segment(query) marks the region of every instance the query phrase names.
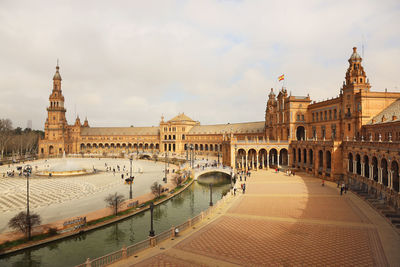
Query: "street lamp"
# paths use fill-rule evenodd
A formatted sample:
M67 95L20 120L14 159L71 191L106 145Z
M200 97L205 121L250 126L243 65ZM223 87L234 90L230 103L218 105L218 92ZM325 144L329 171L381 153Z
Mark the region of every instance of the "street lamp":
M220 156L219 149L218 152L218 165L219 167L220 159L219 161Z
M133 159L131 155L130 160L130 179L129 183L130 185L130 189L129 198L132 199L132 184L133 180L132 171L132 163Z
M167 153L168 153L166 150L165 155L165 168L164 173L165 171L165 176L163 180L164 180L165 183L167 183L167 163L168 157Z
M32 239L31 238L31 223L29 207L29 176L31 173L32 169L31 165L25 165L23 170L25 175L27 179L27 217L26 217L28 229L28 240Z
M194 165L194 156L193 153L194 155L193 149L193 147L194 149L193 144L190 145L191 155L191 166L193 169Z
M210 185L210 201L209 206L213 206L212 197L212 183L210 183L209 187Z
M149 234L150 237L154 237L155 235L155 233L153 227L153 213L154 205L152 201L150 204L151 220L151 228Z

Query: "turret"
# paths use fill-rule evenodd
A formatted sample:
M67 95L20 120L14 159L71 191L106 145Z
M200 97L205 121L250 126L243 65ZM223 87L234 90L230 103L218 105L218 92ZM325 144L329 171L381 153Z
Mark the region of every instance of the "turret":
M349 66L347 70L345 80L346 82L343 89L345 91L350 91L359 92L360 90L368 92L370 88L370 85L363 67L361 63L362 63L362 59L361 57L357 52L357 48L353 46L353 52L351 56L348 61L349 62Z

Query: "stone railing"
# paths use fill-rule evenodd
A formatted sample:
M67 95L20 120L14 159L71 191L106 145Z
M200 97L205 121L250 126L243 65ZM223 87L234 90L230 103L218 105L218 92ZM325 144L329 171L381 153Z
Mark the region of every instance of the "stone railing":
M232 197L232 192L229 192L214 205L210 207L206 210L202 212L198 215L192 218L177 226L173 226L172 228L161 233L153 237L149 237L149 238L140 242L127 247L124 246L122 249L103 256L92 260L89 257L84 264L76 265L76 267L98 267L107 266L123 259L125 259L144 250L155 246L159 243L168 239L175 237L175 230L177 229L181 232L199 223L204 220L204 218L211 214L215 210Z

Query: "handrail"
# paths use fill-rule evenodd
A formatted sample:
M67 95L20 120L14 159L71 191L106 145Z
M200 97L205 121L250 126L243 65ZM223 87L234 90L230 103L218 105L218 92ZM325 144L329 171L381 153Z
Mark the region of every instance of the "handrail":
M153 237L151 237L132 245L127 247L123 247L122 249L108 254L97 258L92 260L88 258L85 263L79 264L74 267L101 267L109 265L123 259L125 259L141 251L150 247L154 247L156 244L166 240L174 236L175 230L176 228L180 232L189 228L194 225L200 223L204 218L210 214L218 207L222 204L226 202L226 200L232 197L232 192L228 192L228 193L215 203L215 205L210 207L198 215L171 229L163 232Z

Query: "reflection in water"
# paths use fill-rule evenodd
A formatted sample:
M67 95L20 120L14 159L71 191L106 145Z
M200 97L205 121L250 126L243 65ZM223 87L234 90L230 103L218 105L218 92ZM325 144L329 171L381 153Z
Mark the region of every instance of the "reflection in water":
M113 225L112 226L109 233L109 234L105 240L105 242L109 243L114 241L115 245L118 246L122 246L124 240L126 235L123 231L119 229L119 223L117 223Z
M58 267L74 266L83 263L88 258L93 259L115 251L120 250L123 245L128 246L146 239L148 235L150 227L150 212L146 211L121 221L99 229L69 238L54 242L46 246L36 248L4 257L0 257L0 266L36 266L53 267L56 262ZM171 228L172 225L179 225L208 208L210 192L208 184L194 183L179 195L154 208L154 226L156 234L161 233ZM219 184L218 182L210 180L214 184L213 189L213 200L217 202L230 187L230 180L222 177L225 184ZM220 177L216 177L217 181L220 181Z
M14 267L32 267L41 266L41 262L40 257L31 255L31 251L27 251L23 253L23 257L18 261L15 262L11 265Z
M228 175L224 173L218 172L214 172L210 173L207 173L200 176L199 176L197 180L199 184L208 184L212 183L214 185L224 185L231 182L230 181L231 177Z

